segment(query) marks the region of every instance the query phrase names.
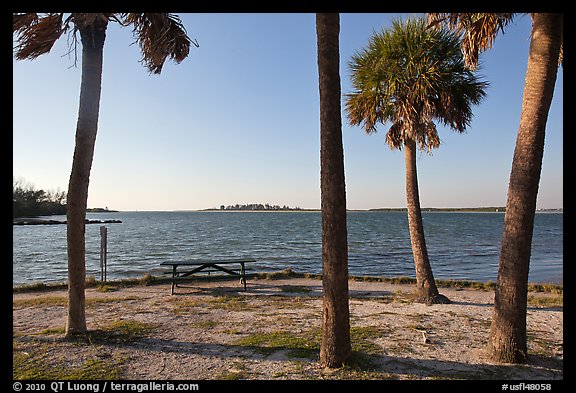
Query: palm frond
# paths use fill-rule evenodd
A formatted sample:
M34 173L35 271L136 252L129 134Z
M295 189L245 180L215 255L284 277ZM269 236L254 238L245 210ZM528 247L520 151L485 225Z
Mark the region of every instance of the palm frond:
M141 61L144 63L151 73L159 74L167 58L169 58L178 63L182 61L188 56L191 43L198 47L197 43L190 40L183 25L177 16L167 13L130 13L124 15L126 24L133 24L133 32L141 49L142 55Z
M14 13L13 16L13 33L21 30L26 28L34 23L38 20L38 13Z
M385 95L375 90L363 91L347 94L347 100L345 104L345 109L350 124L362 126L367 134L376 132L376 125L380 123L382 124L394 118L394 107L390 104Z
M403 122L400 120L393 123L387 133L385 138L387 143L391 149L396 149L401 150L403 145L406 138L404 134L404 130L405 128Z
M17 36L16 40L17 44L14 48L15 56L17 60L34 59L41 55L49 52L58 38L67 30L69 24L63 22L63 14L59 13L55 13L42 16L38 14L13 14L13 31Z
M354 54L349 63L353 92L346 95L345 107L350 125L361 125L367 133L376 132L377 123L392 123L385 139L390 147L401 149L406 140L416 141L419 149L430 152L441 144L434 121L439 120L456 131L463 132L470 123L472 116L471 106L479 103L485 94L483 89L489 84L480 81L474 73L466 67L460 48L460 35L444 26L431 30L424 19L410 19L404 22L394 20L391 28L380 33L374 33L365 49Z
M512 21L516 14L512 13L428 13L429 27L437 27L440 25L445 24L450 28L462 34L462 44L461 49L467 66L472 69L476 69L478 65L479 52L480 53L491 48L495 39L500 32L504 33L506 26Z

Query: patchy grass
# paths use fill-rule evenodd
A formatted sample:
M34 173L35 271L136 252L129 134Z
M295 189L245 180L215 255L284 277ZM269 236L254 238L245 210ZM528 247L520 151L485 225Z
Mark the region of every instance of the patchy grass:
M104 293L118 291L119 289L119 287L114 285L106 284L100 284L96 286L96 291Z
M269 296L257 297L257 298L273 304L275 309L279 312L282 310L297 309L310 308L314 307L310 304L316 299L310 297L302 296L288 296L280 294L267 295Z
M86 280L86 288L102 287L104 291L113 290L118 287L137 286L144 286L171 283L171 277L157 276L146 273L142 277L121 279L117 280L109 280L104 283L89 275ZM494 290L496 285L493 281L482 282L467 280L444 280L440 279L435 281L438 287L453 288L466 288L484 290ZM267 279L272 280L294 278L304 278L322 280L322 274L301 273L296 272L290 268L288 268L278 272L257 273L250 275L258 279ZM13 288L13 293L17 293L52 290L65 290L68 286L67 282L61 282L57 283L37 283L18 285ZM356 281L379 282L386 282L394 284L415 284L417 279L405 276L393 277L367 276L350 276L350 280ZM528 283L528 292L563 293L563 285L550 284ZM189 281L194 281L195 277L191 277Z
M293 358L305 358L312 359L317 358L320 349L321 337L321 328L314 328L297 333L283 330L271 332L266 332L254 333L240 339L235 342L236 345L253 347L256 352L266 355L269 355L277 351L286 351L286 356ZM369 356L381 353L382 348L377 344L373 340L389 333L389 329L378 326L354 326L350 328L351 342L353 353L350 362L351 367L366 369L369 365L373 366Z
M278 279L283 279L290 278L303 277L303 274L299 273L297 273L293 270L290 268L288 268L278 272L275 272L257 273L256 276L259 279L269 279L273 280Z
M26 299L13 299L13 307L43 307L60 306L65 307L68 303L68 298L65 296L60 296L56 295L52 296L45 295ZM97 305L97 304L121 302L140 299L136 296L125 296L123 297L113 297L95 298L87 297L85 301L86 306L89 307Z
M206 303L202 301L197 299L181 298L173 303L173 313L181 315L190 312L193 308L205 306Z
M38 337L31 340L22 341L22 337L16 335L13 340L13 378L18 381L27 379L36 380L115 380L120 379L128 358L116 350L114 355L101 351L102 346L124 344L133 342L149 334L155 329L155 325L135 321L123 320L111 323L100 329L90 331L85 335L80 335L69 338L64 338L65 328L50 328L40 332ZM54 357L54 348L67 343L75 345L88 346L94 349L85 352L85 356L74 362L70 362L68 358L60 356ZM40 336L61 336L57 338ZM76 350L72 347L67 350Z
M130 286L145 286L157 284L170 283L170 278L157 277L147 273L142 276L143 277L112 280L108 280L104 282L98 280L93 276L87 276L85 283L87 288L92 288L107 287L111 289ZM68 286L68 282L58 282L56 283L37 283L17 285L13 287L13 293L21 293L41 291L60 290L67 290Z
M467 280L435 280L438 287L441 288L451 288L472 289L488 291L496 289L496 284L492 281L482 282Z
M131 295L127 296L119 297L114 297L94 298L90 297L86 298L86 306L89 307L94 306L100 304L111 303L124 302L129 301L140 300L141 299L137 296Z
M281 292L294 293L308 293L312 291L310 287L298 285L283 285L279 287L279 288Z
M219 380L244 380L249 378L250 374L245 364L239 361L235 361L229 369L221 372L219 374L215 375L214 379Z
M58 290L64 290L68 288L67 283L50 283L48 284L39 282L39 283L24 284L13 287L13 293L18 293L33 292L40 291L45 292L43 291Z
M62 306L66 306L68 301L67 297L63 296L39 296L31 298L25 299L13 299L13 307L41 307Z
M201 329L212 329L218 327L220 324L220 322L212 320L201 320L203 321L199 321L191 322L191 326Z
M369 300L377 302L386 304L391 303L414 303L416 296L412 293L407 293L398 289L395 293L387 293L383 295L376 297L370 297ZM352 296L349 298L354 299L364 300L367 298L361 295L359 296Z
M90 343L106 342L111 340L117 342L132 342L144 337L153 332L157 325L133 320L118 320L102 327L103 328L88 331L86 335L80 335L69 338L72 341L86 341ZM65 335L65 328L49 328L38 333L41 335Z
M316 357L320 348L321 334L321 330L318 328L297 333L286 331L263 332L251 334L236 341L236 345L251 347L257 352L265 355L269 355L277 351L283 350L287 351L287 356L295 358L312 358Z
M557 295L544 296L540 296L528 295L527 301L528 305L533 307L550 308L563 308L563 294L555 294Z
M44 330L39 333L41 335L64 335L65 333L65 328L61 327L59 328L49 328Z
M381 326L352 326L350 330L352 350L356 352L362 352L368 354L378 354L382 352L381 346L373 342L373 340L389 334L389 329Z
M151 333L157 326L154 324L131 320L120 320L111 323L101 329L89 332L89 341L108 341L110 340L122 342L132 342L144 337Z
M184 314L190 312L192 308L213 309L221 309L229 311L249 311L258 309L257 306L250 304L249 300L244 296L223 294L210 298L197 299L193 298L180 298L173 303L173 312L177 314Z
M20 348L18 344L14 342L13 359L13 380L116 380L120 379L127 357L116 354L106 358L100 358L97 356L91 356L84 360L78 365L72 365L64 359L55 359L50 356L47 345L31 349L24 350Z
M562 294L563 292L563 285L551 284L543 284L531 283L529 284L528 285L528 291L531 292L541 292L558 294Z
M213 308L221 309L229 311L246 311L256 309L258 308L249 304L245 296L227 295L222 295L208 300L208 307Z

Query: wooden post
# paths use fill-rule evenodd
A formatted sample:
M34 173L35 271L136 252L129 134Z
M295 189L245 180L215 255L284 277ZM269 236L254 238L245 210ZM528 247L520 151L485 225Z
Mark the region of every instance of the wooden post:
M107 278L107 226L101 226L100 229L101 242L100 251L101 276L101 282L106 282Z

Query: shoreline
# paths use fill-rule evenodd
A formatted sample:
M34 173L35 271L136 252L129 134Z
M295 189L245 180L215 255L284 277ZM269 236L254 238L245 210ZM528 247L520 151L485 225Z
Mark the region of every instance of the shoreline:
M156 276L146 273L139 277L124 278L107 280L104 284L93 276L87 276L86 281L86 288L92 288L102 285L117 285L121 286L142 285L161 285L171 283L171 278L164 276ZM463 279L434 279L438 288L480 289L487 290L494 290L496 284L493 280L482 281ZM289 268L282 271L251 274L247 275L249 278L264 279L277 279L304 278L322 280L321 274L317 274L296 272ZM68 287L68 281L60 281L58 282L37 282L26 284L13 284L12 291L16 293L30 292L48 290L56 290ZM416 279L411 277L403 276L394 277L376 276L359 276L349 275L349 282L381 282L395 284L406 284L411 285L416 283ZM563 293L563 284L552 282L528 282L528 292L540 292ZM196 276L187 278L186 282L200 282L211 278L203 276ZM222 280L231 279L226 276L221 277L212 275L211 280Z
M87 211L87 213L131 213L138 212L142 213L185 212L246 212L250 213L255 212L276 212L280 213L285 212L313 212L320 213L321 209L317 208L285 209L280 209L276 210L272 209L253 210L247 209L242 210L211 208L203 209L185 209L163 210L115 210ZM443 208L428 207L421 208L422 212L430 212L479 213L483 212L492 213L505 213L505 207L449 207ZM407 207L397 207L389 208L386 207L382 208L352 209L347 209L347 212L407 212ZM563 213L563 208L540 208L535 210L535 213Z
M13 373L15 379L175 379L194 380L255 379L264 380L303 379L322 380L326 379L477 380L563 380L563 294L530 293L527 319L529 360L523 365L496 364L489 361L485 352L492 312L494 294L493 290L451 287L439 290L453 302L445 305L427 305L413 302L414 284L349 280L351 334L353 354L347 367L332 370L319 368L318 362L322 316L322 282L317 278L287 277L249 278L247 292L236 280L198 281L183 284L170 296L170 283L119 285L108 285L86 289L86 319L90 333L89 342L65 338L67 289L13 293Z
M13 218L13 225L23 226L24 225L56 225L67 224L67 220L56 220L44 218L36 217L29 217L25 218ZM89 219L85 219L85 224L99 224L118 223L122 223L122 220L109 219L101 220Z

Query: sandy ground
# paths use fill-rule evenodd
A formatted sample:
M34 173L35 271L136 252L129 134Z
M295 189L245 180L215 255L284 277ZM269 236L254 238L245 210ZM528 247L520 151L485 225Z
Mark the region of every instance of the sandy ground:
M108 336L85 343L63 339L63 331L66 321L66 292L61 290L13 294L13 356L28 356L51 364L55 367L80 367L89 360L117 361L120 379L166 380L245 379L432 379L563 380L563 308L529 307L527 318L530 357L526 365L495 364L488 361L485 352L493 305L493 291L441 288L440 292L452 300L453 304L428 306L410 301L413 285L350 281L350 307L354 357L350 366L334 370L320 368L318 361L318 340L322 317L322 282L316 279L290 278L286 279L253 279L249 281L246 293L237 281L193 282L177 289L172 296L168 284L123 287L109 292L87 289L87 325L91 331L103 331L122 322L141 322L150 328L137 337L127 338ZM292 338L289 342L271 341L275 339Z

